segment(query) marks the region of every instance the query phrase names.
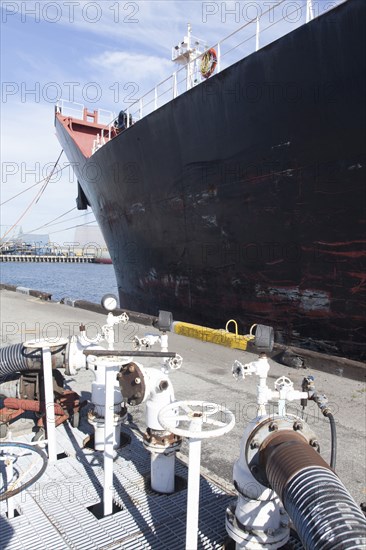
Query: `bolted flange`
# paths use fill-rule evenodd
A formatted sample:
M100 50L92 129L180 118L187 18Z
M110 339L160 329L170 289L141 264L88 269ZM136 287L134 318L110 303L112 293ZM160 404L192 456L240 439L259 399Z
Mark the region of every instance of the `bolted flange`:
M123 396L129 405L134 406L139 405L144 400L146 388L145 381L145 377L141 367L137 364L132 362L122 366L117 376L117 380L119 381L120 389Z

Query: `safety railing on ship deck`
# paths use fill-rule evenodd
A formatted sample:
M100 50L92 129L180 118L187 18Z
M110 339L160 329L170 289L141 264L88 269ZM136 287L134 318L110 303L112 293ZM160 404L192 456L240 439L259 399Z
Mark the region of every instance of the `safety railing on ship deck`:
M212 48L217 52L217 64L214 74L216 74L232 65L236 62L274 41L304 24L343 3L349 0L335 0L327 2L316 0L299 0L295 1L281 0L266 10L262 9L261 3L250 3L257 13L254 17L232 33L214 45L206 47L205 51L190 62L192 69L188 72L186 64L154 87L126 109L128 129L131 114L133 122L136 122L183 93L192 87L197 85L206 80L200 73L199 65L205 52ZM246 9L241 3L236 2L230 13L239 18L244 15L240 10ZM191 74L191 82L187 82L187 74ZM280 23L287 23L286 30ZM268 2L263 5L268 7Z
M112 128L116 115L111 111L103 109L99 109L90 113L86 110L84 104L73 102L60 98L57 103L57 111L61 113L64 116L82 120L93 122L97 121L101 125L105 125L97 135L93 141L92 150L92 154L93 154L112 138ZM96 111L97 117L93 116Z
M60 98L57 103L57 107L60 111L65 117L71 117L82 120L84 111L84 105L80 103L73 102Z
M257 11L254 17L225 38L213 45L205 47L203 52L190 61L191 68L187 70L187 63L146 93L125 109L126 115L126 129L143 118L177 97L188 90L206 80L201 74L200 67L202 58L208 50L214 49L217 56L217 63L213 76L254 52L264 47L298 27L348 1L349 0L330 0L326 3L322 0L280 0L266 10L267 2L263 4L258 2L248 3ZM248 19L248 14L241 13L247 7L236 1L234 7L230 8L230 15L240 18ZM116 118L114 114L106 123L105 129L111 136L111 129L115 124ZM84 106L80 104L76 104L81 107L81 113ZM65 114L63 106L61 106L62 113ZM214 8L216 3L211 3Z
M75 102L60 98L57 103L57 107L62 114L67 117L72 117L76 119L83 120L84 116L85 107L83 104ZM115 119L116 115L111 111L103 109L97 109L97 119L99 124L104 124L106 131L112 123L111 121Z

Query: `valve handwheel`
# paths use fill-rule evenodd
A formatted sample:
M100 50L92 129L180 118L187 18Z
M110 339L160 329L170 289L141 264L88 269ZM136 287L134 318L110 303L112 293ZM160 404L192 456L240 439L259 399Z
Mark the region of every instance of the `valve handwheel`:
M285 376L280 376L275 382L275 388L278 390L283 387L293 387L293 383L292 382L289 378Z
M221 436L230 431L233 427L235 423L235 419L234 415L231 411L220 405L213 403L202 401L176 401L162 408L159 413L159 422L165 429L175 434L183 437L204 439Z
M197 550L199 504L201 446L202 440L223 435L231 430L235 423L235 418L233 413L224 407L214 403L202 401L188 401L175 401L160 410L158 417L160 424L167 430L175 434L189 439L189 458L187 504L186 533L186 550Z
M14 468L14 478L9 482L6 478L5 471L0 478L0 502L10 498L29 487L33 484L42 476L46 469L48 462L47 455L36 445L32 445L21 442L5 441L0 443L0 464L8 463L10 460L16 464ZM27 457L23 464L22 457L23 455ZM29 458L34 459L29 466ZM34 469L37 472L34 474Z
M170 358L168 361L169 366L171 370L177 370L181 368L183 362L183 358L178 354L175 354L177 355L173 358Z

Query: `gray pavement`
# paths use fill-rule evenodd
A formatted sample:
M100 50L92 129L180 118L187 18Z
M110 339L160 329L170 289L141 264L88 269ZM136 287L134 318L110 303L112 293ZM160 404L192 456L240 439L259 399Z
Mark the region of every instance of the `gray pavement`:
M236 424L233 430L225 436L203 441L202 446L202 466L221 479L227 489L231 489L233 463L237 459L242 432L247 424L255 415L256 377L248 377L243 381L236 382L231 374L231 365L236 358L243 363L254 360L257 356L251 353L226 348L170 333L169 338L169 349L182 355L184 360L182 368L171 375L177 400L189 399L210 401L225 405L235 414ZM366 445L366 388L364 383L310 369L292 369L270 360L271 367L268 383L273 388L274 380L283 375L290 377L296 388L300 390L302 378L312 373L315 377L317 391L326 393L331 404L337 423L338 445L337 473L357 502L366 501L366 471L365 467ZM40 301L39 299L1 289L0 294L1 334L1 346L22 342L37 337L46 338L77 333L79 323L85 323L88 336L93 337L105 322L106 316L60 304ZM314 403L309 402L304 418L316 433L320 442L322 455L327 461L330 457L330 432L328 421L319 412ZM116 349L129 349L133 336L156 332L150 327L130 323L118 328ZM93 376L91 372L82 370L74 379L68 379L69 386L82 391L83 398L89 398ZM144 406L130 408L134 423L144 432ZM140 362L147 366L160 366L149 359L144 359ZM291 405L288 412L300 411L300 406ZM182 446L182 456L187 456L187 444Z

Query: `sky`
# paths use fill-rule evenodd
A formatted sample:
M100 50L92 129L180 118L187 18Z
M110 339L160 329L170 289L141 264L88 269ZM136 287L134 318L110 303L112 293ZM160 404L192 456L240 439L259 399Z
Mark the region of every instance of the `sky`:
M237 60L255 49L255 24L249 22L259 17L262 31L260 41L261 46L305 23L306 0L283 0L273 15L264 13L281 0L210 1L190 0L98 1L38 1L2 1L1 6L1 210L0 215L1 237L15 224L8 238L22 228L23 232L49 233L51 240L60 245L74 240L75 226L93 222L94 217L90 209L87 213L74 210L77 187L76 180L65 155L60 156L59 167L63 169L52 176L39 200L34 200L44 183L36 184L49 176L61 150L54 131L54 106L60 98L79 103L91 109L105 109L117 115L122 108L126 108L177 69L171 59L171 50L187 33L187 24L191 23L193 35L203 40L210 47L244 25L240 39L233 38L223 44L222 54L231 48L233 41L244 42L236 50ZM314 15L320 15L342 0L313 0Z

